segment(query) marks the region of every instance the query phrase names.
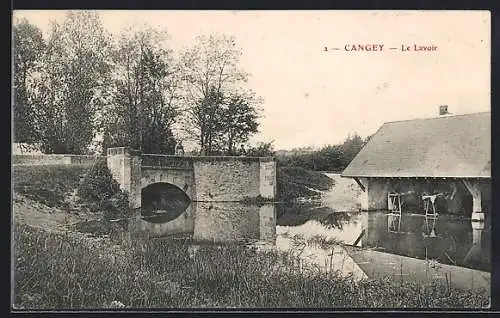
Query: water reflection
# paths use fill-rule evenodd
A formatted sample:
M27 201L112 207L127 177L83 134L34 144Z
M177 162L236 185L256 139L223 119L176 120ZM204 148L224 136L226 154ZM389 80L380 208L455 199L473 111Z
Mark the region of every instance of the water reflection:
M291 232L302 235L306 238L314 236L320 236L347 244L381 251L392 254L427 260L434 260L442 263L490 271L490 223L488 219L482 223L452 215L429 216L413 214L393 214L385 212L336 212L333 208L313 205L278 206L271 204L260 206L229 203L191 202L184 211L176 217L172 218L175 213L156 214L138 217L130 223L131 232L149 237L162 237L181 234L185 234L199 244L206 243L222 243L258 241L276 245L277 225L280 233Z
M300 226L312 220L316 220L328 229L337 229L342 230L344 226L358 223L358 218L356 218L357 212L347 212L339 213L334 209L328 206L322 206L320 202L315 204L282 204L277 206L277 213L278 217L277 221L277 225L282 226Z
M438 217L437 216L433 216L429 217L430 216L425 216L425 228L423 234L424 237L427 237L432 238L437 237L435 230Z
M247 205L236 203L218 203L198 202L196 205L196 211L193 238L196 241L205 241L217 243L222 243L249 240L255 240L268 242L272 243L275 239L276 231L276 223L275 208L273 204L263 205L265 206Z
M396 233L400 233L401 231L401 215L399 214L388 214L387 217L388 227L388 231L391 232Z
M354 245L365 248L377 250L392 254L427 260L433 260L443 264L456 265L486 271L491 270L490 243L490 223L488 218L483 222L473 222L469 219L454 215L441 214L436 216L404 213L400 214L390 213L386 211L374 212L336 212L333 208L303 205L299 207L293 207L288 211L286 206L280 207L280 216L277 221L282 233L300 234L307 238L316 235L342 242L348 245Z
M180 234L188 234L193 232L194 226L195 205L191 204L182 213L178 214L176 210L169 213L159 213L143 215L143 213L137 216L129 221L129 230L133 237L162 237ZM177 217L173 218L171 217L177 213Z
M130 221L129 228L131 233L135 236L162 237L183 234L189 235L193 240L198 242L227 243L245 241L261 241L269 243L274 243L276 239L276 218L275 207L272 203L261 206L229 203L191 202L184 212L171 219L172 213L145 215L138 216Z
M444 264L457 265L489 271L491 267L490 258L489 225L460 218L455 216L442 214L437 217L429 217L414 214L406 215L389 214L381 212L362 213L362 228L366 231L361 240L361 246L379 249L389 253L423 259L432 259Z
M464 263L468 264L472 264L476 267L480 267L484 261L484 254L487 253L489 257L489 251L485 251L485 246L483 238L483 234L485 231L485 224L482 222L472 222L472 245L468 251L464 259Z

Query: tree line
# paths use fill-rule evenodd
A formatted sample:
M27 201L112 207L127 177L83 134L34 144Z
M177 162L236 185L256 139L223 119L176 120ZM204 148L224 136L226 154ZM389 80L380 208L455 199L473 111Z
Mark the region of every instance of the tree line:
M318 150L307 153L281 156L278 156L278 163L283 166L293 166L315 171L329 171L340 172L344 170L361 149L369 140L371 136L364 139L355 133L346 138L343 143L335 145L327 145Z
M169 36L167 32L150 26L130 26L114 36L105 30L98 14L90 11L68 11L62 23L51 22L50 31L46 40L40 29L25 19L18 20L13 27L13 61L14 75L13 130L15 142L39 145L44 153L86 154L96 148L127 146L149 153L173 154L175 144L183 140L195 141L201 154L235 154L238 145L246 143L251 135L258 132L261 98L245 86L248 75L240 66L241 49L236 45L235 38L220 34L201 35L196 38L193 45L177 53L169 48Z

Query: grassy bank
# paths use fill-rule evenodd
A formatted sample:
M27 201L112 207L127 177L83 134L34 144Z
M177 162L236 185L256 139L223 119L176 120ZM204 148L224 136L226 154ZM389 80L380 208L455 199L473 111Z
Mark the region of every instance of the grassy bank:
M277 196L279 201L284 202L288 202L293 201L299 198L317 196L319 193L314 190L327 191L334 185L334 181L330 178L321 173L299 167L279 164L277 168Z
M80 181L80 175L84 174L89 170L89 166L83 165L34 165L32 166L14 166L12 173L12 180L14 192L25 196L31 199L51 207L67 207L66 200L68 193L76 189Z
M349 278L341 277L334 273L326 275L299 265L292 255L273 251L261 252L242 247L234 246L219 248L213 247L193 253L183 241L155 240L147 242L136 241L128 248L122 250L112 246L109 241L96 242L86 238L64 234L49 233L23 225L16 225L14 229L15 251L15 308L108 308L122 304L130 308L190 308L213 307L237 308L248 307L292 307L315 308L370 307L386 307L390 308L409 307L417 308L436 307L454 308L487 306L489 302L488 295L476 292L455 290L439 284L425 285L406 283L393 285L389 280L373 280L357 283Z

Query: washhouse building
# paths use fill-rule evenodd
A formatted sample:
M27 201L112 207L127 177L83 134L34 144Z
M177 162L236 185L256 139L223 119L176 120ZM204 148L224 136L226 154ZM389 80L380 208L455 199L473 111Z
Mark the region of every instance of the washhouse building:
M491 210L491 112L483 112L470 114L390 122L384 123L342 173L343 177L353 178L364 192L362 210L395 210L394 203L401 204L401 211L412 213L424 213L429 207L425 199L431 198L437 213L453 213L469 216L474 220L484 220L485 215ZM397 195L401 202L391 200Z

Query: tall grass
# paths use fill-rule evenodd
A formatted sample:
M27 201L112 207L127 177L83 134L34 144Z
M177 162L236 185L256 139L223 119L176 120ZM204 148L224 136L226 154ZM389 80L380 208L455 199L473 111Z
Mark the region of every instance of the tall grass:
M452 289L443 284L395 283L389 280L370 280L358 282L349 277L343 277L336 273L325 273L306 266L300 266L293 254L274 251L261 251L241 246L209 246L192 252L189 241L179 240L134 240L127 246L114 246L107 240L98 241L71 234L45 232L25 225L15 225L14 230L15 238L15 279L14 292L16 308L36 309L109 308L114 302L123 304L128 308L201 308L205 307L244 308L332 308L355 307L421 308L432 307L471 308L486 307L489 303L489 296L485 293Z
M35 165L31 166L14 166L12 176L13 190L17 193L21 194L31 199L39 202L51 207L65 207L65 198L67 193L77 188L80 181L80 176L89 171L90 167L87 165Z

